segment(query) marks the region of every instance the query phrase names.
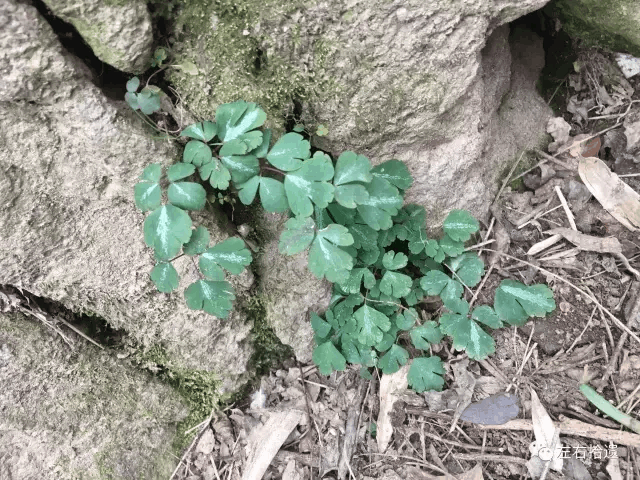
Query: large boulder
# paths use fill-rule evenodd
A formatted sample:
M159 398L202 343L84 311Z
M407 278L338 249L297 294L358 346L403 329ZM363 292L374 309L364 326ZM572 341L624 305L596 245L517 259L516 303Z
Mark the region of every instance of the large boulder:
M213 0L186 3L176 19L178 41L173 48L177 63L188 60L196 64L200 74L195 77L175 70L169 74L179 93L198 116L212 118L217 104L242 98L260 103L272 119L272 126L283 128L286 119L302 122L312 134L319 123L327 127L329 134L312 138L315 145L336 155L348 148L368 156L376 163L396 157L406 162L416 180L406 199L426 206L431 223L438 223L452 207L464 207L483 217L498 187L498 180L515 154L504 157L486 156L490 130L484 129L497 116L496 107L487 111L485 97L496 94L495 82L509 84L510 76L507 47L503 70L493 71L483 68L483 51L492 33L500 26L543 6L548 0L467 1L463 0L412 2L386 0L343 2L332 0L313 2L243 2L233 9ZM530 131L520 149L537 142L541 131ZM508 42L503 31L500 42Z
M43 0L52 13L66 22L71 23L100 60L122 71L133 73L141 73L149 67L153 44L153 33L150 13L144 0L111 1L95 0Z
M559 0L549 5L548 11L559 18L563 27L569 35L584 41L589 45L604 47L620 52L627 52L640 57L640 3L635 0Z
M172 294L160 294L148 278L154 263L152 251L144 244L142 226L145 217L133 204L133 186L145 166L154 162L169 164L179 157L179 150L169 143L153 140L153 135L123 102L113 103L92 83L90 73L79 61L63 49L53 31L33 7L13 0L5 0L0 3L0 215L0 284L16 285L38 296L59 302L73 311L103 317L113 328L125 330L130 342L145 351L162 352L162 362L166 368L203 371L219 377L221 395L235 390L248 378L247 363L254 349L248 337L252 325L240 308L223 321L202 312L191 311L186 307L182 292L188 284L199 278L188 256L175 261L182 280L179 291ZM229 237L226 217L208 212L198 214L196 220L207 226L215 243ZM232 277L240 304L253 283L251 271Z
M138 371L124 361L82 340L75 343L73 349L40 323L18 314L0 314L0 429L0 479L31 479L52 480L78 478L109 478L121 480L169 478L175 464L171 445L176 434L176 424L186 416L186 409L178 395L169 387Z

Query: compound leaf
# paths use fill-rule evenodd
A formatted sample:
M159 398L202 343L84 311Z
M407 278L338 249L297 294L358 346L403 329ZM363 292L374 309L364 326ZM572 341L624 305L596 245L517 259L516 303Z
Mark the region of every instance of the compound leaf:
M327 322L320 317L315 313L311 312L311 324L314 331L318 339L319 338L324 338L328 337L329 333L331 332L332 326Z
M199 226L192 232L190 240L183 246L183 252L188 255L192 256L200 254L204 252L207 248L209 244L210 240L210 235L207 229L203 226Z
M125 95L125 100L130 107L135 111L140 109L140 107L138 103L137 94L134 92L126 92Z
M136 92L139 87L140 83L140 81L138 77L134 77L127 81L126 86L127 92Z
M191 163L198 167L200 167L212 161L212 152L209 146L198 140L190 140L186 145L183 154L183 162L187 163Z
M452 337L454 348L458 350L465 350L470 358L476 360L486 359L490 354L495 353L495 342L491 335L487 334L474 320L470 319L465 315L453 313L446 313L440 317L440 330L444 333Z
M257 148L250 153L258 158L265 158L269 149L270 142L272 135L272 130L267 128L263 131L262 140L261 144Z
M134 187L134 195L136 206L144 212L158 208L161 203L161 191L159 181L161 176L162 168L160 164L151 164L145 168L140 178L142 181L137 183Z
M428 352L430 344L438 344L442 339L443 336L435 321L428 321L423 324L410 330L410 335L413 345L417 348Z
M231 178L236 185L238 185L246 182L253 177L259 174L259 163L258 158L252 155L220 157L221 162L230 172Z
M329 156L321 152L316 152L313 157L304 161L300 168L287 174L284 181L284 186L290 208L294 215L299 216L310 216L313 212L313 206L312 201L318 208L326 208L329 203L333 200L334 190L334 186L328 182L333 176L334 170Z
M314 349L312 357L313 361L318 367L321 374L328 375L334 370L343 371L346 367L346 362L345 358L338 350L331 341L327 341L318 346Z
M411 291L412 285L412 279L408 275L388 270L385 273L381 280L379 287L382 293L398 298L408 295Z
M413 179L412 178L405 163L397 159L393 159L379 164L372 169L371 172L375 177L385 180L399 189L406 190L411 184Z
M159 94L148 87L145 87L137 96L137 102L140 109L145 115L149 115L161 109L161 102Z
M350 224L348 228L354 239L354 247L358 249L371 250L377 250L378 248L377 241L379 232L374 230L367 225L361 224Z
M206 201L206 191L199 183L189 182L178 182L169 184L168 193L168 198L169 202L177 207L187 210L200 210L204 208Z
M341 340L342 351L347 361L353 364L361 364L368 367L376 366L377 360L377 354L372 348L359 342L349 334L343 334Z
M216 122L218 126L218 136L225 142L233 140L239 137L249 131L259 127L263 124L266 119L266 113L253 102L238 101L225 104L219 106L216 111Z
M372 272L367 268L356 268L352 269L348 278L344 283L340 283L340 287L347 293L355 294L360 292L361 286L364 283L365 288L371 288L375 283L375 278Z
M492 307L486 305L482 305L474 309L471 315L473 319L486 325L494 329L500 328L504 325Z
M496 291L494 301L494 308L500 319L510 324L519 326L524 324L529 316L535 316L542 317L547 313L552 312L556 306L553 296L553 292L545 285L539 284L528 286L516 281L510 280L503 280Z
M445 373L440 357L435 356L429 357L419 357L414 359L409 370L407 377L408 383L418 394L428 390L432 390L441 391L444 384L443 376Z
M447 216L443 224L443 230L452 240L464 242L468 240L471 236L471 235L479 230L479 223L470 213L464 210L454 209Z
M178 273L171 263L166 263L159 263L151 270L150 276L159 291L163 293L169 293L178 287L179 281Z
M380 358L378 365L384 374L392 374L396 372L407 363L409 356L408 352L403 348L395 344L394 344L384 356Z
M232 237L206 250L200 257L199 263L200 267L203 272L213 264L217 265L236 275L241 274L245 267L251 263L252 259L251 253L245 246L244 241L236 237Z
M195 165L181 162L179 162L171 166L170 166L167 172L167 177L170 182L175 182L179 180L183 179L191 175L195 172Z
M366 187L370 197L357 206L357 210L365 223L375 230L385 230L391 228L392 224L392 217L398 213L398 209L402 206L403 198L399 193L397 188L386 180L375 175L371 182Z
M235 298L234 291L231 285L225 281L198 280L189 286L184 293L185 299L188 307L193 310L203 310L208 313L222 319L227 317L233 305L232 303Z
M371 346L378 344L383 339L383 332L390 330L391 323L388 317L379 311L367 305L362 305L353 315L357 322L357 340L364 345Z
M445 235L439 242L439 249L443 252L448 256L452 257L456 257L464 252L464 243L460 241L453 240L449 235ZM437 261L443 261L437 259L445 257L439 257L439 252L436 252L436 254L433 258ZM430 254L427 252L428 256Z
M400 252L396 253L393 251L389 251L385 253L382 259L382 263L384 267L389 270L397 270L406 266L408 262L408 257L404 253Z
M417 312L414 308L405 309L402 313L399 313L394 317L397 328L401 330L408 330L412 328L415 324L418 318Z
M315 224L312 218L308 217L296 217L288 220L285 224L285 230L280 234L279 249L280 253L288 255L294 255L303 251L309 247L315 238Z
M283 183L275 179L267 177L260 177L260 199L263 207L267 212L278 213L284 212L289 208Z
M246 182L242 184L236 186L239 190L238 196L241 202L245 205L250 205L255 198L258 188L260 184L260 176L254 176Z
M318 231L310 249L309 254L308 266L311 272L319 278L325 277L331 282L343 283L348 278L350 270L353 268L353 257L338 246L350 246L353 242L353 238L346 227L336 224L332 224Z
M207 142L211 141L217 132L217 126L214 122L206 121L202 122L195 123L187 127L180 132L180 137L187 137Z
M335 198L338 203L344 207L353 209L359 204L368 199L369 195L365 187L357 182L368 183L372 180L372 176L370 172L371 166L370 162L367 157L355 153L351 151L346 151L341 154L337 160L335 173L333 182L335 187Z
M228 189L231 175L228 169L223 165L220 162L217 158L212 158L212 161L204 164L198 168L201 179L204 181L208 179L210 184L212 187L220 190L224 190Z
M310 154L310 143L297 133L287 133L280 138L274 145L266 156L267 160L274 166L286 172L290 172L299 169L302 165L304 160L309 158Z
M429 295L439 295L446 307L453 310L458 300L459 301L463 291L463 286L457 281L451 278L442 272L433 269L420 279L420 287Z
M481 280L484 270L484 262L480 259L476 253L468 252L450 259L447 263L453 272L454 271L464 285L471 287L476 286Z
M183 244L188 242L192 233L192 222L190 217L184 210L172 205L163 205L146 217L144 224L144 238L147 245L154 248L156 258L159 260L168 260L177 255Z

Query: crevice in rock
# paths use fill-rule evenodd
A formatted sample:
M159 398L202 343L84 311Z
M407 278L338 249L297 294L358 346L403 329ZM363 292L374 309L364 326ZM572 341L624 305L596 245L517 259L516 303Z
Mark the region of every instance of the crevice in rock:
M40 14L49 24L58 37L62 45L70 54L75 56L87 66L92 73L92 81L109 99L122 101L126 92L126 83L132 75L115 68L100 60L78 32L74 26L55 16L42 0L30 0L29 4L36 8Z
M87 311L83 312L74 312L66 307L62 303L46 298L38 296L24 289L19 289L10 285L0 285L0 311L19 311L26 314L35 321L39 320L48 328L54 330L53 335L59 335L55 329L63 333L66 337L76 339L80 342L87 342L84 338L63 323L66 322L100 345L107 348L118 348L123 346L126 335L124 330L115 329L109 325L107 321L94 312Z

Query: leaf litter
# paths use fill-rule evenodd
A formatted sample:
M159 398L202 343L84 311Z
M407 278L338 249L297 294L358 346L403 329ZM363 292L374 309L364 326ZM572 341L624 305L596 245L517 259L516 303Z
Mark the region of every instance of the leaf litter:
M534 478L638 478L640 435L617 429L582 397L578 389L586 365L593 385L598 385L600 393L626 413L636 417L640 396L640 344L620 327L640 328L640 283L635 274L640 268L640 241L635 207L640 189L640 102L638 77L608 76L613 60L598 51L588 51L580 56L577 71L568 77L565 114L550 121L548 129L554 140L547 152L537 151L538 165L511 179L523 178L526 189L505 188L492 208L493 221L481 227L482 246L477 247L490 271L484 280L465 293L480 305L493 296L504 278L518 280L527 284L547 282L559 308L551 314L520 326L494 331L495 354L478 362L455 350L450 338L431 344L432 353L442 358L442 373L429 377L430 382L443 381L445 390L417 393L407 387L408 364L394 374L379 376L376 370L353 367L324 377L313 364L300 367L290 361L263 378L254 396L217 415L199 427L196 445L182 461L175 479L239 479L253 471L256 478L293 480L322 478L395 479L519 479L533 473ZM425 322L437 317L439 306L426 299L416 309ZM554 447L574 454L572 458L543 460ZM592 452L591 458L575 458L575 452ZM345 179L345 202L349 202L349 182ZM509 303L514 310L527 305Z

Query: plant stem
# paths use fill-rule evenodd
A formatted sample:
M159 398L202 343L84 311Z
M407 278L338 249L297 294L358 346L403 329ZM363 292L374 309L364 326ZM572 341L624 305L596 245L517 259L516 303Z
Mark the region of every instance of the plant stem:
M586 384L581 384L579 389L588 400L602 412L624 426L632 430L637 433L640 433L640 421L637 420L619 410L600 395L590 386Z

